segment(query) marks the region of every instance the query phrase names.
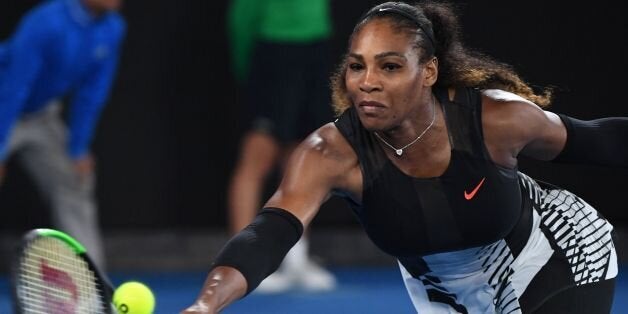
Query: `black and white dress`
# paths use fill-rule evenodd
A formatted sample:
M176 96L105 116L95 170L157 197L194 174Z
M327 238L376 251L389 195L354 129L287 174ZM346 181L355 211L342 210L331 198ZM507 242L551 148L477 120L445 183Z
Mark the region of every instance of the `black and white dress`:
M441 176L432 178L417 178L406 175L390 161L372 133L363 128L354 107L346 110L335 123L357 154L363 175L363 190L361 203L349 200L357 216L368 235L379 248L397 258L406 287L416 309L422 313L525 313L535 308L550 295L567 288L614 278L617 274L616 254L611 235L613 228L594 208L572 193L545 183L536 181L515 169L504 168L492 162L483 141L481 115L481 93L474 89L458 89L454 100L450 102L444 89L434 92L443 108L452 150L448 168Z

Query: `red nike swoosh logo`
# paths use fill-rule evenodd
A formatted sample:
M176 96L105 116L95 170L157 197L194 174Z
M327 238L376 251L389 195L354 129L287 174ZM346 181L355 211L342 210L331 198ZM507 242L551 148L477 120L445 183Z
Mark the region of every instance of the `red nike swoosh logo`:
M464 192L464 196L466 200L471 200L475 195L483 184L485 180L485 178L482 178L482 179L476 187L469 193L465 190Z

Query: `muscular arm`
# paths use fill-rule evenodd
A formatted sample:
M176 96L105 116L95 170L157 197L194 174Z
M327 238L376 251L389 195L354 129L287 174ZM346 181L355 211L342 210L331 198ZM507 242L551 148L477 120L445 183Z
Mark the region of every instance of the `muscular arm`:
M558 115L542 109L536 105L514 94L497 90L488 90L483 93L483 110L482 115L485 143L494 162L509 168L516 166L517 162L516 158L519 154L536 159L549 161L555 158L564 148L567 136L566 129Z
M484 91L483 104L483 127L485 135L485 143L494 161L501 165L511 167L516 165L516 157L520 154L540 160L628 168L628 146L623 143L628 135L628 118L608 118L589 121L583 121L543 110L534 104L515 95L506 92L494 90Z
M312 134L295 150L289 161L282 181L278 189L266 204L265 208L273 207L283 209L300 222L302 226L307 226L315 216L320 206L328 197L331 190L335 188L355 190L347 186L347 175L356 164L357 159L334 125L329 123ZM252 277L271 272L271 269L252 269L221 265L212 269L195 304L182 313L215 313L255 288L247 277ZM276 237L278 230L272 234L267 231L260 233L249 233L246 246L238 245L238 247L227 245L219 255L238 255L234 264L252 257L254 246L258 243L249 244L258 240L250 237ZM250 232L251 225L233 238L238 238L242 233ZM276 255L276 252L264 252L265 255ZM267 245L269 241L265 238L259 240ZM272 242L283 241L280 237ZM288 252L281 252L281 258ZM273 266L277 267L281 259ZM238 248L241 252L234 252ZM255 280L253 284L259 283Z
M309 136L295 151L290 159L279 188L265 205L265 207L277 207L287 209L298 218L306 229L317 212L321 204L329 198L332 189L340 189L355 192L356 188L351 186L349 182L348 173L357 166L357 158L353 151L334 125L330 123Z

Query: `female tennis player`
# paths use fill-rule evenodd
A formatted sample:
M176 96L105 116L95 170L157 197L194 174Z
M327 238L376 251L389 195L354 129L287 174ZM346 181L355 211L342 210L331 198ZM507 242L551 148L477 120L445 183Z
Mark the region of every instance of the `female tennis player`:
M427 313L609 313L612 303L617 266L615 249L611 237L613 226L584 200L564 189L532 179L517 170L517 157L523 155L540 160L620 167L628 167L628 118L617 118L583 121L543 110L550 103L549 92L536 93L508 66L470 52L461 42L457 17L448 4L425 2L415 6L389 2L374 7L361 18L351 36L347 57L333 78L334 102L339 118L317 130L300 144L292 156L281 185L252 223L229 242L219 254L196 302L182 313L215 313L253 290L263 278L274 270L331 193L338 193L348 200L367 234L378 247L397 258L408 292L417 311Z

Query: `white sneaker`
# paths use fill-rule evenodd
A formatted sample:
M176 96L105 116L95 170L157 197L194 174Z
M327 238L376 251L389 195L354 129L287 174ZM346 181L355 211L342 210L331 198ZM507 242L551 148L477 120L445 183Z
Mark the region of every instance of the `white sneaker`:
M287 292L292 289L300 289L307 292L326 292L335 289L337 285L337 281L333 274L311 260L307 260L306 262L298 266L294 265L287 269L284 264L279 269L264 280L254 291L262 294L277 294Z
M291 269L290 273L293 277L293 281L301 288L306 291L313 292L323 292L330 291L336 288L337 282L333 274L319 265L310 260L309 260L297 269Z
M278 270L265 279L256 289L256 292L268 294L277 293L282 293L294 288L299 288L305 291L312 292L323 292L333 290L337 285L336 280L332 273L322 267L310 259L308 255L308 240L303 236L288 253Z
M294 287L295 283L292 276L288 273L284 272L280 269L275 272L262 281L258 287L253 291L262 294L276 294L285 292Z

